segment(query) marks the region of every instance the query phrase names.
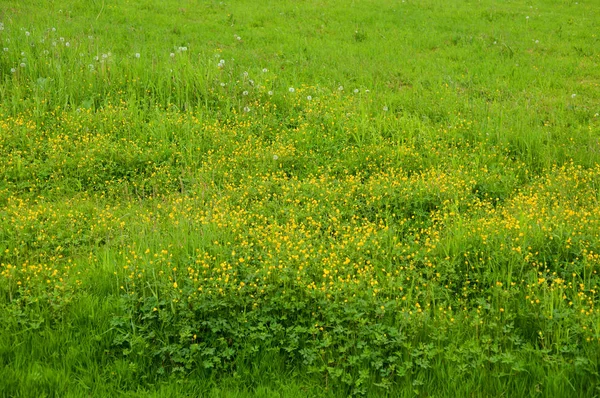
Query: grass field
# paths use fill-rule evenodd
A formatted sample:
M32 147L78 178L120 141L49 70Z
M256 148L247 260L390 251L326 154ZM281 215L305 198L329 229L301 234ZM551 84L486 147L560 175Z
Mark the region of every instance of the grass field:
M596 0L469 1L465 0L198 1L186 0L1 0L0 15L0 397L135 396L283 397L408 396L447 397L599 397L600 388L600 6Z

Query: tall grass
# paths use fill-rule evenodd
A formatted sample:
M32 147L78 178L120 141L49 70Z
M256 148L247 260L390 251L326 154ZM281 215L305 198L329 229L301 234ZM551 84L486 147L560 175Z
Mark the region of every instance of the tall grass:
M598 21L593 2L543 1L524 3L407 1L399 2L199 2L4 1L0 7L0 247L0 393L4 396L280 396L598 396L600 315L597 309L600 253L599 160Z

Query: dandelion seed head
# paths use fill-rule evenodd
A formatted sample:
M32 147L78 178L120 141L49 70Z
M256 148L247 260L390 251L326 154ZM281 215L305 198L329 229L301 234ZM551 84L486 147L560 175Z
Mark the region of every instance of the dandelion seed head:
M306 97L308 101L311 101L312 99L312 95L311 97L310 95Z
M273 91L268 91L267 95L268 94L270 96L274 95L273 94Z
M22 68L25 68L26 66L26 65L23 61L22 64L21 62L19 66Z
M575 98L576 96L575 92L574 94L571 95L571 98Z
M384 112L386 112L390 109L386 106L384 106L383 109Z
M278 155L274 154L276 155L273 155L273 160L278 160L279 159Z
M141 57L140 53L135 53L135 57L139 59Z
M263 73L267 73L268 71L268 69L267 68L263 68L262 71Z
M175 57L175 53L170 53L170 57L173 58Z
M243 94L245 96L247 96L249 94L248 91L243 91L242 95Z
M28 31L26 31L25 34L28 38L30 36L30 32Z
M338 88L338 91L343 91L344 89L344 87L340 85Z
M290 87L289 90L290 93L294 93L295 91L296 90L292 87Z
M355 94L360 92L359 91L358 89L354 89L353 91Z
M245 113L246 111L246 113L250 112L250 108L247 106L246 105L243 109Z
M16 71L16 67L15 69L14 67L10 69L11 73L15 73Z

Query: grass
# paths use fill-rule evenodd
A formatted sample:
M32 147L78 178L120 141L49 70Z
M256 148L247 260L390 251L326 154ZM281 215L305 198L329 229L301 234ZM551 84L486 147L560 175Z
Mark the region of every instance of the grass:
M600 256L600 187L598 11L592 2L552 1L506 2L428 1L233 2L157 1L3 1L0 7L0 313L0 396L266 396L599 396L600 314L598 303Z

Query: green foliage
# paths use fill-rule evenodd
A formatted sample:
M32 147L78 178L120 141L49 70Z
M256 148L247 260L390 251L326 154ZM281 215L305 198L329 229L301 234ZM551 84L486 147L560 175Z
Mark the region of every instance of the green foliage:
M596 12L591 2L541 1L528 3L405 1L321 2L73 1L3 1L0 7L0 314L0 396L341 396L599 396L600 316L599 306L600 234L599 61Z

